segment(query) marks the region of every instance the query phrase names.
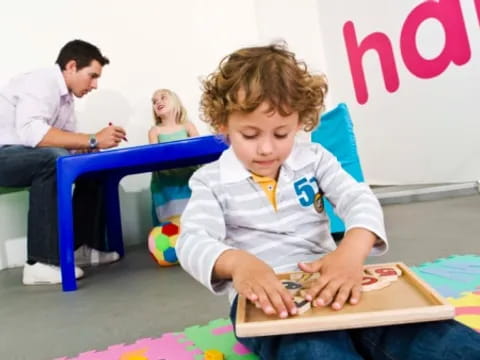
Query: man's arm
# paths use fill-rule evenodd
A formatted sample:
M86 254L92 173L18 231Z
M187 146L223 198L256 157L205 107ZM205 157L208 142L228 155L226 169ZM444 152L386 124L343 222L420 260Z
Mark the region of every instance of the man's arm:
M51 127L50 128L42 139L37 145L39 147L62 147L68 149L89 149L90 147L89 141L90 135L88 134L70 132ZM101 149L105 149L117 146L126 134L122 127L116 126L109 126L104 128L95 134L97 141L97 148Z

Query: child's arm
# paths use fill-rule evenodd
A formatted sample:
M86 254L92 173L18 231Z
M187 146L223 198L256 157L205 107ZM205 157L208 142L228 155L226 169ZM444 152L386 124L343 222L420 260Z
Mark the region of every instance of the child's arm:
M331 305L333 309L337 310L341 309L348 300L352 304L358 304L361 294L361 282L363 275L363 265L366 258L370 252L376 240L376 235L368 230L361 228L352 228L347 231L337 249L316 261L309 263L300 263L299 266L303 272L320 272L321 276L310 288L306 295L307 300L311 300L316 298L314 305L321 306Z
M311 298L317 298L318 305L327 305L332 304L333 309L340 309L349 298L352 305L360 300L360 287L363 271L363 264L366 257L370 254L377 254L385 252L387 248L382 209L377 199L370 189L367 184L359 183L343 170L341 166L334 156L322 148L318 147L318 161L315 173L319 186L335 208L338 215L344 220L346 229L345 237L336 250L309 265L298 264L305 271L320 271L321 278L310 291Z
M158 143L158 133L157 128L158 127L155 126L151 127L148 133L149 142L150 144L154 144Z
M237 292L258 303L267 314L277 314L284 317L288 308L293 314L296 310L290 295L277 278L270 266L248 252L229 246L225 239L227 234L221 193L217 193L212 190L217 180L210 178L213 169L208 165L196 171L190 180L189 185L192 191L192 195L181 217L181 233L176 245L176 250L178 258L182 267L195 278L214 293L219 294L224 292L231 280Z
M194 137L199 136L199 133L197 129L193 123L189 122L188 121L185 125L185 130L186 128L189 137Z

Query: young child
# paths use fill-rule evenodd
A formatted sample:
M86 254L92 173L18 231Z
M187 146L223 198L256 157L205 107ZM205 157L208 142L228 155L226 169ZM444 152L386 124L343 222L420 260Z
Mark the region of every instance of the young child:
M178 224L178 219L184 208L190 196L191 192L188 183L190 176L197 167L189 167L162 171L157 171L152 174L151 184L152 206L152 214L154 226L167 221L172 221ZM161 89L154 92L152 99L152 105L154 124L148 134L150 144L179 140L191 137L198 136L199 134L194 124L188 121L187 113L179 98L173 91L166 89Z
M320 112L323 108L327 85L324 77L310 74L305 64L298 62L284 45L277 45L241 49L223 59L218 69L205 80L201 105L204 118L217 133L224 134L231 146L217 161L206 165L194 173L190 181L192 196L181 218L182 232L176 246L177 254L183 268L216 295L228 292L231 302L231 320L235 322L237 294L245 296L268 314L275 314L281 318L296 314L296 308L289 293L275 276L276 272L301 270L309 273L320 272L321 276L305 297L320 306L330 306L338 311L347 302L354 304L359 302L364 259L369 255L384 253L388 249L381 208L375 196L365 184L358 183L343 170L335 158L319 144L294 142L299 129L312 130L317 124ZM399 359L480 359L480 335L454 320L350 330L304 333L289 335L242 338L237 339L263 359ZM337 247L331 237L328 218L323 208L323 194L329 199L346 224L345 236Z

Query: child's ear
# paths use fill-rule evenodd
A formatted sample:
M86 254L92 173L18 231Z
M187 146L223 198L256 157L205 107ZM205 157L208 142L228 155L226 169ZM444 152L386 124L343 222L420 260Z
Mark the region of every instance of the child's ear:
M218 133L222 135L227 136L228 134L228 130L226 124L222 124L220 125L219 125L218 129Z
M303 130L304 130L304 126L303 122L299 121L298 120L297 131L297 132Z
M228 129L226 125L224 123L217 128L217 133L222 136L223 136L225 141L229 146L230 144L228 132Z

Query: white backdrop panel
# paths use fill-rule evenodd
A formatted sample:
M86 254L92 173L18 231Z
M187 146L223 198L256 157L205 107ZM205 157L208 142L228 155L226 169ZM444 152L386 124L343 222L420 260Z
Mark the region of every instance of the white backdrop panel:
M478 0L403 1L381 0L359 1L338 0L334 2L326 0L318 0L321 29L333 103L346 102L350 108L355 125L361 159L367 181L371 184L404 184L472 181L480 178L480 143L477 138L480 131L478 103L480 91L480 30L478 17L480 4ZM390 80L396 69L398 76L397 88L390 92L386 90L378 54L374 49L358 53L364 39L379 31L387 36L392 48L396 68L389 67ZM358 101L352 79L352 72L348 59L349 53L361 63L365 76L368 100ZM405 49L401 49L401 29L405 32L414 31L416 48L425 61L432 60L431 66L412 65L411 59L415 46L404 39ZM457 58L469 51L471 56L458 65L451 63L442 71L438 71L435 59L448 47L446 58ZM343 31L344 25L350 20L353 24L358 42L348 52ZM413 72L428 70L439 74L420 77ZM466 37L462 37L462 29L466 29ZM358 68L354 68L354 76L358 76Z

